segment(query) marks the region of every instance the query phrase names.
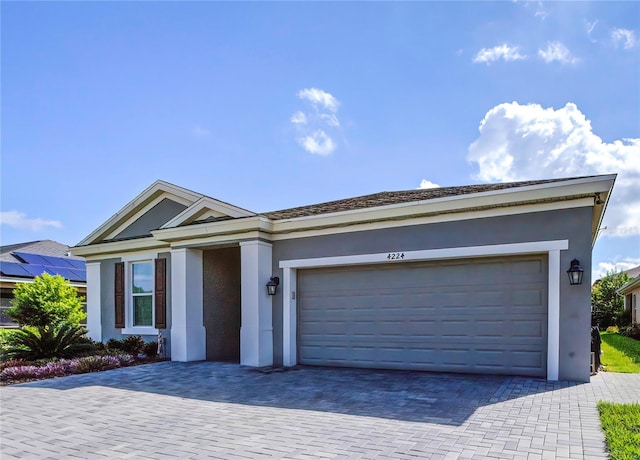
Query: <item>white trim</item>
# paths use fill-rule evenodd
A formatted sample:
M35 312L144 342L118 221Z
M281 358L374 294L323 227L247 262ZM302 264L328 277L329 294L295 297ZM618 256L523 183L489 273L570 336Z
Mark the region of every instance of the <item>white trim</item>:
M93 260L101 260L105 258L105 255L114 254L118 256L123 253L127 253L131 251L135 251L155 249L162 249L169 250L170 246L164 242L158 241L152 237L147 237L143 238L137 238L128 240L108 242L84 246L79 246L70 248L71 254L84 257L86 261Z
M395 253L381 253L289 260L280 261L279 266L283 271L284 284L283 291L283 365L291 367L297 364L296 349L297 345L296 330L297 325L296 302L297 295L295 281L296 269L371 264L396 264L417 261L455 259L492 256L517 255L540 253L548 253L548 283L547 380L557 380L559 373L559 319L560 297L560 251L568 249L568 240L552 240L494 245L446 248L414 251L398 251L404 256L400 259L388 260L389 255Z
M101 262L88 262L86 265L86 271L87 287L86 296L87 318L87 335L96 342L102 342L101 305Z
M227 216L235 218L255 216L255 213L220 201L209 197L203 197L162 226L161 229L173 228L185 223L188 223L197 219L202 218L209 213L215 216Z
M440 260L477 257L535 253L545 252L553 250L568 250L568 240L554 240L552 241L543 241L505 244L434 249L413 251L403 251L401 247L392 252L316 258L288 260L284 260L279 263L280 268L312 268L348 265L375 264L393 264L413 261L432 260L436 259ZM389 260L388 255L399 252L405 256L401 259Z
M79 242L77 246L89 245L106 233L112 233L115 227L122 225L122 220L130 221L131 214L136 212L139 207L144 206L149 200L153 200L158 194L167 194L172 196L172 199L188 206L192 204L204 195L202 195L161 180L157 180L95 230L85 238Z
M282 288L283 304L283 366L288 367L296 366L297 360L297 304L296 300L297 296L297 270L289 268L283 270L283 284Z
M121 334L138 335L158 335L158 329L151 326L133 326L131 327L127 327L120 329Z
M548 253L548 321L547 334L548 338L547 351L547 380L554 381L558 380L559 370L559 349L560 345L559 341L560 321L560 250L550 250Z
M459 221L475 219L501 217L521 214L569 209L593 206L593 198L581 198L577 199L547 203L541 203L502 207L478 210L462 210L454 212L444 212L426 216L409 215L401 219L377 220L372 216L364 222L358 222L347 225L337 219L331 225L328 220L324 225L316 225L304 227L300 225L298 229L285 228L282 222L289 226L289 221L274 221L271 240L276 241L306 237L338 234L410 226Z

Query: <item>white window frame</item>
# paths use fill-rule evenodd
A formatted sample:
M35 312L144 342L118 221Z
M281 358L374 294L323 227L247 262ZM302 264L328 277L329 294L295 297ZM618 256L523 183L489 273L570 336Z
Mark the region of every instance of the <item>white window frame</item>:
M155 321L155 259L159 257L157 252L145 252L143 253L133 253L122 257L122 262L124 262L125 296L125 328L120 329L122 334L141 335L157 335L159 331L153 325ZM152 262L152 272L154 275L154 286L152 290L152 326L133 326L134 319L133 312L132 265L136 263L143 263L146 262Z

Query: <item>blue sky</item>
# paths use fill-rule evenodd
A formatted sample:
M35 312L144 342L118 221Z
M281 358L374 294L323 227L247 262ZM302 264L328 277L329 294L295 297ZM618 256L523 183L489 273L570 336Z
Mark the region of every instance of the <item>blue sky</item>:
M2 244L44 239L76 244L158 178L257 212L261 212L383 191L492 182L613 173L619 174L601 235L593 253L596 276L612 267L627 269L640 263L640 2L311 2L1 2L1 83L2 97L1 178Z

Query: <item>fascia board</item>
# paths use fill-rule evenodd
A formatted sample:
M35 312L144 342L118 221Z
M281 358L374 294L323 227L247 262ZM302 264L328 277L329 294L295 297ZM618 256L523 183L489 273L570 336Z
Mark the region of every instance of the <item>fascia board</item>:
M636 288L640 288L640 276L638 276L624 285L619 288L616 292L621 295L625 295L630 292L636 289Z
M218 235L226 235L240 233L244 233L255 230L266 233L272 233L273 230L271 221L263 216L254 216L238 219L192 225L152 231L153 237L160 241L170 242L174 241L208 237Z
M255 213L214 199L210 197L202 197L182 212L161 227L161 229L164 229L177 227L186 222L193 217L204 211L210 210L230 217L237 218L254 216Z
M593 199L589 197L584 197L565 201L538 203L487 209L470 209L452 213L445 213L426 215L414 215L399 219L376 221L366 221L338 226L334 225L330 227L315 226L288 232L280 232L272 234L272 240L277 241L297 238L321 236L331 234L337 234L409 226L421 225L477 219L499 217L511 215L567 209L593 206Z
M467 209L471 209L506 206L555 199L567 200L591 194L608 192L611 188L615 175L592 178L579 179L494 191L397 204L377 207L331 213L326 214L274 221L273 226L274 233L297 231L308 228L350 224L407 217L427 214L461 212Z
M74 255L83 257L87 260L94 260L106 255L119 254L134 251L153 249L169 249L169 245L163 242L157 240L151 237L146 237L127 240L107 242L84 246L76 246L70 248L70 252Z
M272 242L271 234L266 233L258 230L250 230L245 232L219 235L221 234L212 235L190 239L185 239L174 242L171 246L171 249L187 248L210 248L215 246L220 247L235 245L244 241L250 241L261 240L267 242Z
M130 220L131 213L135 214L137 209L145 206L148 202L164 192L171 196L177 201L187 206L189 206L203 196L189 190L182 188L161 180L157 180L143 191L138 196L128 203L111 217L85 238L78 243L77 246L84 246L92 243L102 236L108 233L112 233L116 228L121 226L123 219Z

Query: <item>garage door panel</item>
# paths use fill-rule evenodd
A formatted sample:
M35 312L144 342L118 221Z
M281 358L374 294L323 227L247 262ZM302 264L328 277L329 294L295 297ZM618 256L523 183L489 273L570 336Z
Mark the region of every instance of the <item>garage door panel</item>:
M546 256L531 256L428 263L405 263L386 266L347 267L298 271L298 331L299 361L303 364L466 372L515 374L541 376L546 374L547 268Z

